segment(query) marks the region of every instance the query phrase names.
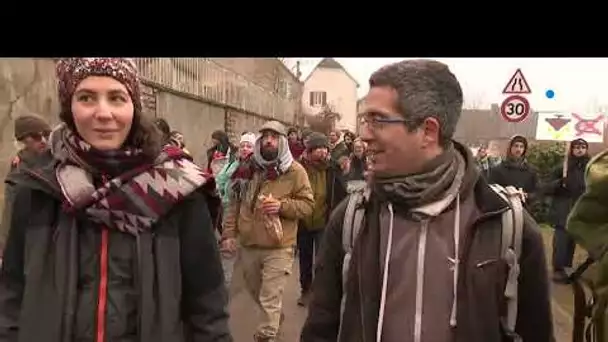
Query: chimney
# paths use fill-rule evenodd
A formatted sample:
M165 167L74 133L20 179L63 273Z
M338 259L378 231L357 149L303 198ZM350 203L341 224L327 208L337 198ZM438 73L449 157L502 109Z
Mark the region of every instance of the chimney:
M296 76L298 80L299 80L302 74L301 72L300 65L300 61L298 61L300 60L296 61Z

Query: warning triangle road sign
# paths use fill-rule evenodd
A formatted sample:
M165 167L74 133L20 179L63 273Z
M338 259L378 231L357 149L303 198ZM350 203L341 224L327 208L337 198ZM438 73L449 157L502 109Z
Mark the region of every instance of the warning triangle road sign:
M562 115L557 115L553 118L546 118L545 120L555 131L559 131L571 121L570 119L565 118L564 119Z
M503 90L503 94L530 94L531 90L521 70L522 69L517 69Z

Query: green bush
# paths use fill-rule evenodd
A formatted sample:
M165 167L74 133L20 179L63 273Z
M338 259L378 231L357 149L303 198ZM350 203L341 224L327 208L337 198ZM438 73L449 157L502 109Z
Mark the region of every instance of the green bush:
M563 165L563 160L567 144L563 142L536 142L530 146L527 152L527 161L536 168L539 178L539 188L548 183L551 178L552 172ZM531 208L531 213L539 223L547 223L549 219L549 211L552 198L540 195Z

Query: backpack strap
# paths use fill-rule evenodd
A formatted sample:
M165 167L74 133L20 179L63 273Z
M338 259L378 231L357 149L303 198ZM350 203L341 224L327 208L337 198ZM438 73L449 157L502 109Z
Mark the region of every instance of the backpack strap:
M342 318L344 313L346 301L346 287L353 246L361 230L365 211L364 207L362 205L369 196L371 190L367 188L363 188L349 194L348 198L348 202L345 213L342 232L342 245L344 253L344 257L342 265L342 293L340 314L341 320L338 336L338 341L342 331Z
M518 311L518 291L520 268L519 263L519 259L521 255L524 220L523 213L523 203L520 192L516 188L512 186L503 187L496 184L492 184L489 186L509 204L510 208L502 214L502 232L500 252L501 256L508 266L508 273L505 285L504 294L506 301L507 310L506 314L502 319L502 324L506 334L511 337L514 341L521 341L521 338L516 334L515 329Z

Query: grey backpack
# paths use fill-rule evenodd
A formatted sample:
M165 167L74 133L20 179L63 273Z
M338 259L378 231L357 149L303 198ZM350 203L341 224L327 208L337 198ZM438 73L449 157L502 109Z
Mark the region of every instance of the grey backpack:
M519 258L521 254L522 237L524 224L523 209L523 202L517 189L511 186L504 187L493 183L489 187L509 203L510 209L504 212L502 219L501 255L508 266L508 274L504 292L507 308L505 316L501 318L504 331L515 342L522 340L515 332L515 326L517 318L518 283L519 273ZM342 240L344 255L342 270L342 282L341 317L343 316L346 302L346 285L353 248L362 227L365 212L364 204L369 198L371 191L369 186L350 193L343 223ZM342 330L342 325L340 323L339 336Z

